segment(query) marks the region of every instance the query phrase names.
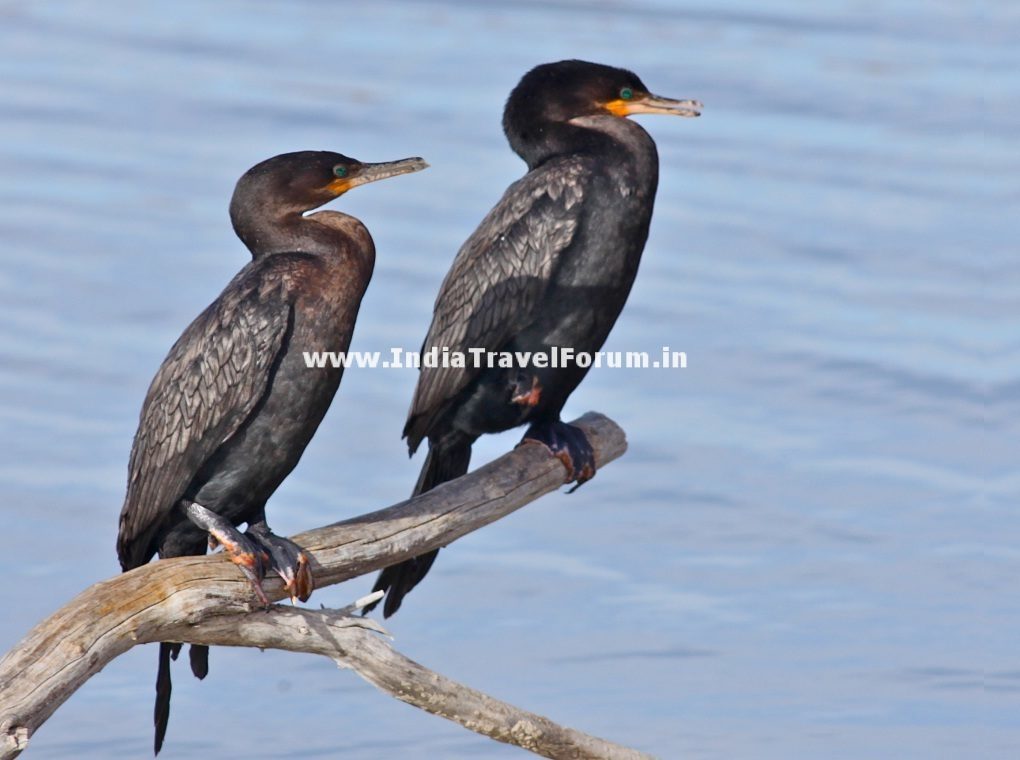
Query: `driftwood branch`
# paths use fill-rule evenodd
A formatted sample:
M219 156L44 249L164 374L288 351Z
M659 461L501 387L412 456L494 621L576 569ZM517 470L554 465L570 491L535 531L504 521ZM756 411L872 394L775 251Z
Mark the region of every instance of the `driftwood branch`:
M38 727L88 679L114 658L138 644L162 641L271 648L323 654L352 669L374 685L400 699L457 722L474 731L548 757L597 758L643 757L638 752L568 729L456 683L400 655L376 634L377 624L339 612L257 606L251 587L225 556L215 555L162 560L94 585L37 626L0 661L0 760L18 755ZM467 475L420 496L376 512L293 537L311 553L315 585L319 588L364 574L449 543L508 514L563 485L564 466L540 445L525 445ZM599 468L621 455L627 447L623 431L609 419L591 412L573 423L582 428L592 443ZM281 582L267 579L264 590L271 601L285 597Z
M407 703L456 722L473 731L503 742L516 745L546 757L557 758L638 760L646 755L556 724L546 718L509 705L427 669L396 651L388 642L375 634L381 629L373 621L351 616L344 611L296 609L283 606L273 606L263 614L217 617L191 627L186 633L188 641L197 640L212 645L243 645L325 655L342 667L352 669L377 688Z

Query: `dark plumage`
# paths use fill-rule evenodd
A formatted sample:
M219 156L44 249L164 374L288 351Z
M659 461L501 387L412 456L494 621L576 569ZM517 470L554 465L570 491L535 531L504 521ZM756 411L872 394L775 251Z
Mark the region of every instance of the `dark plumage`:
M658 158L654 142L642 127L621 117L637 113L659 113L697 117L700 103L654 97L635 74L621 69L575 60L538 66L523 77L506 104L503 126L511 147L528 164L529 173L513 184L462 247L439 291L425 349L550 352L553 347L571 347L577 352L595 352L602 347L630 292L648 233L658 179ZM404 431L411 453L427 438L429 451L414 493L421 493L468 471L472 443L481 435L531 423L524 440L544 443L567 463L569 479L582 483L595 473L591 447L579 430L559 421L562 407L588 370L575 364L562 368L480 369L470 365L465 368L422 368ZM394 614L404 597L426 574L437 554L431 552L383 570L374 589L387 591L383 615Z
M256 165L239 179L229 208L234 230L251 252L252 259L181 335L155 376L144 401L130 459L127 493L120 517L117 551L124 571L146 564L157 552L161 558L203 554L208 544L223 544L265 604L260 583L267 569L282 575L292 596L306 599L313 583L305 556L298 546L271 533L264 517L266 501L295 466L327 410L340 383L342 368L306 368L302 351L347 351L363 294L371 278L375 255L372 238L361 221L333 210L302 215L360 184L426 167L420 158L380 164L365 164L337 153L309 151L280 155ZM171 685L168 661L176 657L181 645L161 644L157 684L155 752L160 750L167 725ZM191 647L192 670L200 679L208 672L207 647ZM243 522L249 526L244 535L235 528Z

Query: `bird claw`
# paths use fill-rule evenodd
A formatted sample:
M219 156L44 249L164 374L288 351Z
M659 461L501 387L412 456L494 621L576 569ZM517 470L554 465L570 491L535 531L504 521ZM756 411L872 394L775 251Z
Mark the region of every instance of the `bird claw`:
M530 443L536 443L544 445L550 453L562 462L567 472L566 483L575 482L575 486L567 492L572 493L584 483L594 477L596 470L594 451L587 437L581 429L560 421L532 425L526 433L519 445Z
M314 585L306 553L302 552L298 553L297 559L294 565L286 565L282 567L274 567L275 571L283 581L292 604L297 604L298 601L307 601L314 589Z
M249 581L260 603L264 607L269 607L270 603L265 593L261 583L264 578L264 572L260 566L253 568L244 562L234 557L230 558L238 565L242 572Z
M277 536L267 530L249 530L246 534L261 545L267 552L267 568L273 570L283 581L292 604L307 601L314 589L314 582L307 554L296 544L288 539Z
M297 571L290 570L290 579L284 577L285 584L291 599L292 604L296 604L296 600L307 601L314 589L314 583L308 558L304 551L299 551L297 562Z
M270 606L261 584L270 561L270 557L253 537L236 531L234 536L218 530L212 530L209 534L209 544L211 549L221 545L232 562L237 566L249 581L260 603L264 606Z

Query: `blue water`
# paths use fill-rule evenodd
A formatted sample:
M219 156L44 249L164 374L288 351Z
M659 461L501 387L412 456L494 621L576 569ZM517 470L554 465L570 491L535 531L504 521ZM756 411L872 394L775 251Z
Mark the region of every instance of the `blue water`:
M686 371L593 371L566 409L571 416L597 408L628 431L630 451L574 496L553 495L450 547L390 626L399 649L430 667L557 720L667 758L1020 757L1020 515L1016 442L1020 436L1020 259L1017 255L1020 158L1020 13L1014 3L898 2L527 2L244 3L0 2L0 516L3 520L0 652L88 584L117 572L113 545L131 439L146 386L175 337L247 259L225 214L234 181L251 164L284 150L333 149L370 161L424 155L431 170L355 191L335 205L363 219L377 240L378 264L355 335L354 349L416 348L427 326L435 292L458 246L522 168L498 128L506 93L535 63L576 56L634 68L654 92L705 101L700 121L642 117L659 144L663 180L638 285L606 348L658 352L663 343L688 354ZM509 757L521 754L383 696L323 658L216 649L209 678L198 684L179 667L165 757ZM387 505L408 494L421 460L407 461L399 434L415 379L413 372L353 371L301 464L269 505L276 530L293 533ZM155 647L139 647L111 664L69 700L32 739L29 757L145 757L150 749ZM317 592L312 603L342 606L369 589L370 577ZM519 433L480 442L476 463L507 450Z

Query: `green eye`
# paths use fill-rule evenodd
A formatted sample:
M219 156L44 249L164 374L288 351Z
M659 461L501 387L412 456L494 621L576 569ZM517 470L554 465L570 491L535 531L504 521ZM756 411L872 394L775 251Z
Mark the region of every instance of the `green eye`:
M621 99L628 100L632 99L634 93L632 89L628 87L625 87L621 89L619 94Z
M334 175L339 178L343 178L347 176L348 172L347 168L341 165L337 165L333 170Z

